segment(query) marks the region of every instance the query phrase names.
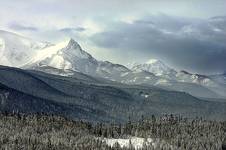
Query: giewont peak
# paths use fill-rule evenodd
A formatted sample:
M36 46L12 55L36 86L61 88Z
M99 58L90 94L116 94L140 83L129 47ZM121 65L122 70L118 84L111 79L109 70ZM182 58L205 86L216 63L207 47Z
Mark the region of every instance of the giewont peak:
M77 49L81 50L81 46L77 43L79 42L77 42L73 39L71 38L68 43L67 48L68 49Z
M68 43L66 47L64 48L62 52L67 55L72 59L79 58L86 59L90 58L91 60L92 56L90 54L83 50L82 49L80 45L75 40L71 38Z

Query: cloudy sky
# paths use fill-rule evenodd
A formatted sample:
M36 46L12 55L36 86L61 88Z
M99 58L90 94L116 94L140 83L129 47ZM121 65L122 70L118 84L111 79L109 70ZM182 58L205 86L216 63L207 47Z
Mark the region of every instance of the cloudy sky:
M226 0L4 0L0 0L0 29L11 31L42 41L49 41L56 43L71 37L78 41L84 49L100 60L108 60L117 63L126 64L130 62L145 62L151 58L157 58L178 69L184 69L192 72L209 74L225 72L226 68Z

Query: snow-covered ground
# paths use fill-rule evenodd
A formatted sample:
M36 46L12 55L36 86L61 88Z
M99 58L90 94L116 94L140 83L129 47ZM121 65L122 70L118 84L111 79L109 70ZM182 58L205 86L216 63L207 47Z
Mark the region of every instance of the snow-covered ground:
M147 145L151 145L155 147L155 144L152 138L146 138L148 139L136 137L130 137L132 138L122 139L116 139L108 138L104 138L103 141L107 143L106 144L112 147L117 143L119 144L121 148L123 147L127 147L127 149L130 145L131 144L136 150L139 149L143 148L144 142Z

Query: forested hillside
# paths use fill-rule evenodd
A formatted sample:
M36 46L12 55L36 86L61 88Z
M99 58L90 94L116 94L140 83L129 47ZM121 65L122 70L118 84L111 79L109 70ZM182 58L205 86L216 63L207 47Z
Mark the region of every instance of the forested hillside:
M223 141L226 137L226 122L206 121L199 118L191 120L191 119L182 118L181 116L167 115L158 118L154 116L150 116L148 119L142 118L137 122L133 122L129 121L125 124L103 124L101 123L93 124L86 122L69 120L69 119L58 116L43 114L32 114L28 115L15 113L0 112L0 149L30 149L61 149L92 150L131 150L135 149L154 150L168 150L172 149L191 150L203 149L210 150L218 150L222 149ZM138 147L139 141L143 141L142 145ZM128 143L121 143L128 140Z
M199 99L184 92L168 91L155 87L140 85L133 85L121 84L116 82L112 83L107 82L98 78L94 78L78 72L75 77L64 77L45 73L36 71L29 71L15 68L0 66L0 94L2 97L0 100L0 111L31 113L44 112L53 113L57 115L60 114L73 119L81 119L94 122L116 122L125 123L129 117L134 121L143 116L147 117L153 114L160 117L163 113L170 114L181 114L185 117L203 117L210 120L226 120L226 103L224 102L212 101Z

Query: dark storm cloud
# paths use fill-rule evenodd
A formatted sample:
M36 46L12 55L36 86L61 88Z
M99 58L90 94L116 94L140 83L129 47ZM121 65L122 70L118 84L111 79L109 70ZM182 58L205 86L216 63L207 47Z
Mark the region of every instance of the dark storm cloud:
M137 52L156 56L167 59L175 65L180 68L188 69L197 72L207 73L216 72L223 72L226 68L226 17L222 16L215 17L208 19L189 19L177 17L171 17L164 15L156 17L150 16L130 23L118 22L111 25L108 29L101 33L96 34L91 38L94 43L101 47L119 49L123 50L128 53L131 52Z
M21 31L38 31L38 28L31 26L24 25L14 22L11 23L10 24L9 22L8 27L14 30Z

